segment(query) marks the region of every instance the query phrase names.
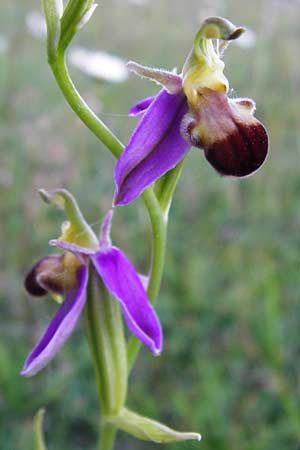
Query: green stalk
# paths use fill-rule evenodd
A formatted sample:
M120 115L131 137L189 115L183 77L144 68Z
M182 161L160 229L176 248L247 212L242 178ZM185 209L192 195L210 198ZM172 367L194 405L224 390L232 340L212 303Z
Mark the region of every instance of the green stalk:
M168 216L169 210L174 192L182 171L184 163L183 159L175 168L171 170L155 183L155 193L153 192L153 198L148 196L144 199L146 205L149 212L152 228L152 249L153 249L149 284L148 289L148 296L152 303L156 302L162 278L164 266L165 258L167 234ZM131 370L133 366L141 346L140 342L136 337L132 336L127 347L127 355L129 370Z
M111 408L113 392L108 369L109 364L118 364L115 358L113 362L110 357L105 353L103 345L103 337L100 330L99 313L96 309L95 294L89 296L86 309L87 325L87 332L95 368L100 402L102 406L102 418L100 444L100 450L110 450L113 446L115 431L110 425L105 423L105 417ZM65 98L75 113L93 133L110 151L117 158L122 153L124 146L106 125L93 112L79 94L69 75L64 54L60 52L55 55L48 55L50 65L56 80ZM165 194L161 205L151 186L145 190L142 197L150 219L152 231L152 250L150 276L148 290L148 295L151 301L155 303L159 290L163 272L165 256L167 231L167 210L171 201L171 195L174 191L178 175L174 183L174 176L170 178L171 187L167 190L170 194L167 202ZM128 343L127 353L128 367L132 367L142 344L133 336ZM115 347L112 351L112 355L117 355L118 340L114 340ZM111 300L107 304L114 304ZM90 289L94 289L91 284Z
M107 126L95 114L89 107L80 95L74 85L67 69L64 53L59 52L55 57L48 56L48 60L56 80L65 98L75 113L83 122L99 139L111 152L115 157L119 157L123 150L123 145Z
M100 437L99 450L108 450L112 449L114 444L117 430L115 426L106 422L101 424L100 433Z
M166 216L168 214L171 204L174 192L181 175L185 160L183 159L180 163L158 180L155 184L155 194L159 202L163 212Z
M128 374L127 369L126 346L123 330L123 326L120 308L116 300L112 299L96 273L91 268L91 274L88 287L88 293L87 302L85 310L86 320L87 335L95 370L99 399L101 407L102 418L100 426L100 439L99 450L111 450L116 432L111 426L106 425L105 417L118 414L125 403L126 398Z
M163 273L165 258L167 231L167 216L163 215L160 205L153 191L151 192L152 196L143 197L150 217L152 232L152 254L150 276L147 292L152 303L155 303L158 295ZM133 335L128 342L127 351L127 355L129 370L133 367L135 361L142 343L135 337Z

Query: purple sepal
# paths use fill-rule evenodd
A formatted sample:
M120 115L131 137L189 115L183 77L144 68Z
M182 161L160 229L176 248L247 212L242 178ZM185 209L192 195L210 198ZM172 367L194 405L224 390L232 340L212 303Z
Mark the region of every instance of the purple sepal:
M118 161L115 168L115 180L116 184L115 205L127 204L139 196L147 186L148 186L178 164L183 158L191 145L182 138L180 131L180 125L182 120L188 109L186 99L182 93L175 95L168 94L165 90L162 90L151 104L139 122Z
M120 302L128 327L134 335L144 343L157 356L161 351L163 342L161 325L153 307L150 303L144 288L137 272L132 264L121 250L115 247L110 247L101 250L91 257L96 270L102 279L106 287L115 298Z
M131 116L135 117L136 116L140 116L145 113L145 112L154 100L155 98L155 96L151 96L143 99L138 102L133 106L130 108L128 113L130 117Z
M85 265L78 270L78 286L68 293L63 303L60 307L41 338L29 355L26 360L23 368L20 374L26 377L30 377L34 375L46 366L54 357L62 347L73 331L77 323L86 301L86 290L88 278L88 267Z

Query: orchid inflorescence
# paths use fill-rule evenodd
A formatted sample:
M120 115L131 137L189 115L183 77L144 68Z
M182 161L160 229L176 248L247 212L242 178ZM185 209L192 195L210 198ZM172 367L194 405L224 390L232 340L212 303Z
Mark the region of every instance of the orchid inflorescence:
M65 8L60 0L43 0L48 32L48 56L50 65L62 92L72 108L88 127L118 159L114 175L116 187L112 208L105 215L99 239L84 218L73 196L66 190L40 191L41 196L47 203L63 209L68 221L63 223L61 237L50 240L50 245L63 251L43 257L34 265L25 278L25 287L31 295L40 297L49 293L60 305L56 314L27 358L21 374L27 377L33 376L50 362L72 333L83 311L86 311L87 332L98 381L99 398L102 414L100 449L111 450L115 429L121 429L138 438L160 442L170 442L189 439L201 439L198 433L180 433L158 422L130 411L125 407L128 374L139 349L139 341L149 348L155 356L162 352L163 339L161 324L151 303L156 299L162 275L168 214L173 194L183 166L183 161L191 146L203 149L205 158L220 176L247 177L258 170L266 159L268 148L268 137L264 126L254 117L255 103L247 98L228 98L229 84L223 72L224 68L220 49L224 44L239 37L245 30L222 18L214 17L206 19L195 36L194 43L181 72L150 68L131 61L127 68L140 76L154 81L162 87L156 96L143 99L130 109L129 114L140 119L124 150L120 142L83 101L68 74L64 54L74 35L88 21L95 9L93 0L78 1L70 0ZM128 204L141 195L151 219L153 238L152 261L149 276L140 275L122 250L112 244L110 234L114 211L117 206ZM118 305L121 309L128 328L135 337L127 343L124 335Z

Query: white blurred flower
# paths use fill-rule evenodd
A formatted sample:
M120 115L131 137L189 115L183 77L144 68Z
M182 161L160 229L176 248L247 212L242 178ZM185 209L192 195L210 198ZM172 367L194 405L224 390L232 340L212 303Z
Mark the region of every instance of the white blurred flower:
M116 83L124 82L128 77L128 71L124 61L120 58L103 51L92 50L81 47L74 47L70 50L69 57L69 62L84 73L94 78Z
M47 33L47 28L45 19L43 15L40 11L31 11L26 15L25 20L27 28L29 32L33 37L41 39L46 37Z
M124 82L128 77L128 71L124 61L118 57L105 52L93 50L74 46L70 51L68 57L70 63L84 73L94 78L116 83ZM47 29L46 22L42 13L38 11L32 11L27 14L25 19L27 28L31 35L36 38L43 39L47 37ZM1 45L1 35L0 38L0 52L4 44Z
M5 35L0 35L0 53L5 53L7 50L9 45L9 41L8 41L7 37L3 36Z
M242 48L246 49L254 47L256 42L256 35L254 31L250 29L247 28L245 32L237 39L233 41L234 44Z
M150 1L148 0L128 0L128 2L135 5L140 5L138 6L146 4Z

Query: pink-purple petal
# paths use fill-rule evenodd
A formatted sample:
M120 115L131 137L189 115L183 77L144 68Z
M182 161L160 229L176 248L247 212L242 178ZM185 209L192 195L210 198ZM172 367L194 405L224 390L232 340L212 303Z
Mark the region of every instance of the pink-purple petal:
M139 196L144 190L148 186L178 164L183 158L187 152L190 146L182 136L180 132L180 125L182 120L188 109L186 99L182 93L175 95L168 94L164 89L157 96L140 120L116 165L115 172L116 191L115 196L115 205L127 204Z
M144 288L137 272L132 264L121 250L115 247L110 247L101 250L95 254L92 258L95 268L107 288L116 299L120 302L128 327L134 335L144 343L155 354L161 353L163 340L161 325L153 307L150 303Z
M27 358L21 373L22 376L30 377L34 375L46 366L55 356L72 333L77 323L86 301L86 290L88 278L88 266L82 265L78 272L78 286L68 293L64 302L60 307L39 341L33 349Z
M149 107L155 98L155 96L151 96L143 99L138 102L128 110L130 111L128 112L129 116L140 116L145 113L145 112Z
M57 247L62 249L79 255L81 254L86 256L90 256L94 254L95 254L96 250L91 249L91 248L79 246L79 245L57 239L53 239L49 241L49 245Z
M183 83L182 76L177 74L176 72L142 65L133 61L129 61L127 64L127 68L134 73L142 78L146 78L155 82L160 85L169 93L175 95L181 92Z

